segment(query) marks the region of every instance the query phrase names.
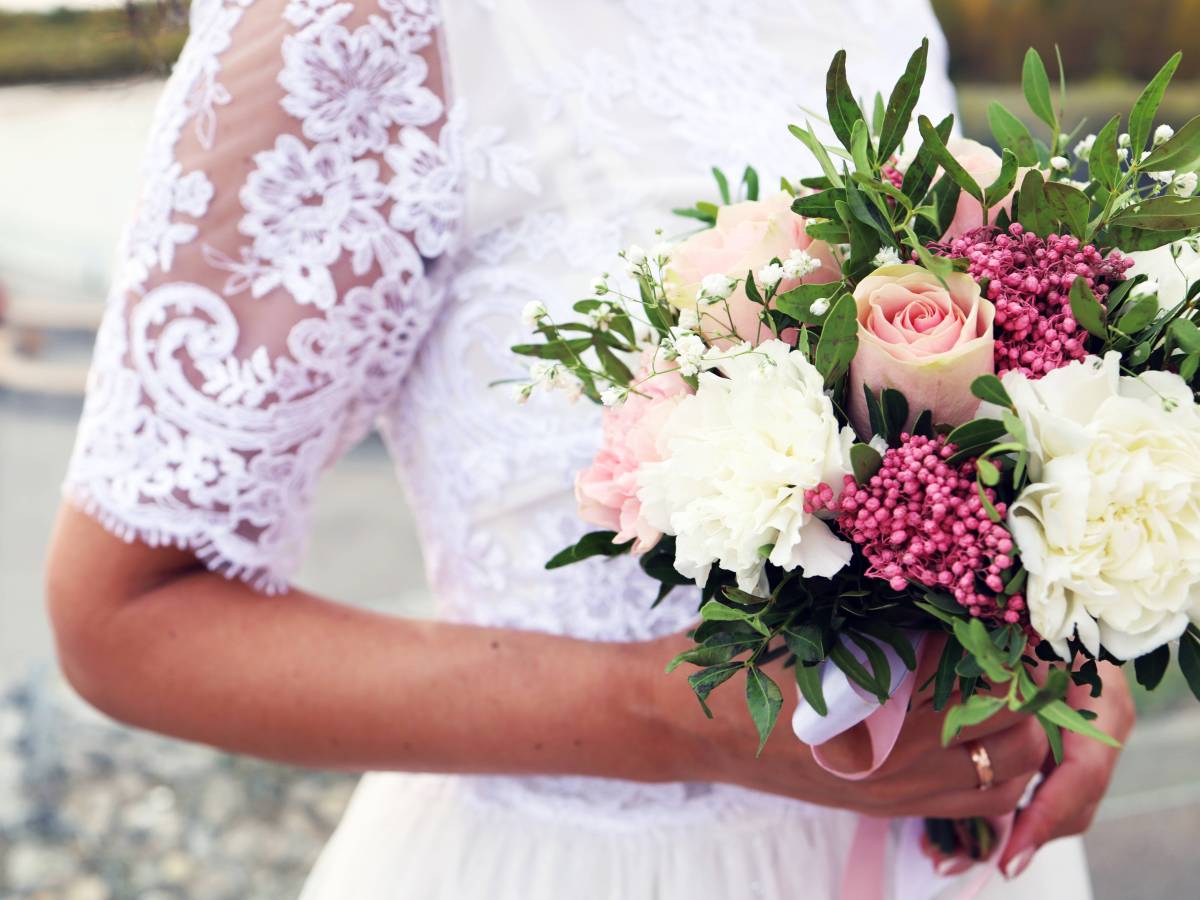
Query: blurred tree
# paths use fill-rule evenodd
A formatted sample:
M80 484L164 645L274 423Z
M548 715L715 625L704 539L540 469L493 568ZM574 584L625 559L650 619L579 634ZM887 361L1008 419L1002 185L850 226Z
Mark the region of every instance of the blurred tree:
M1102 76L1118 76L1147 80L1175 50L1185 53L1177 78L1200 78L1200 0L1036 0L932 0L951 47L951 73L956 79L968 81L1012 81L1027 47L1033 44L1053 68L1055 44L1060 48L1067 77L1075 79Z

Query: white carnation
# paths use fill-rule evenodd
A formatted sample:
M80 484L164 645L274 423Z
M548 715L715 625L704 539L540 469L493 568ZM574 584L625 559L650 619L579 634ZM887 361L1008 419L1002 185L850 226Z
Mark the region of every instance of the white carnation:
M1136 657L1180 636L1200 608L1200 414L1187 385L1176 374L1154 371L1136 378L1120 376L1120 355L1112 351L1102 361L1094 357L1063 367L1034 382L1012 371L1003 380L1029 435L1031 482L1012 505L1008 519L1029 576L1026 593L1033 627L1061 654L1074 633L1093 654L1101 644L1120 660Z
M702 584L714 563L735 575L742 590L762 591L765 563L758 548L773 545L768 561L788 571L799 567L806 576L831 577L849 561L852 547L834 535L825 522L804 511L804 492L825 481L839 491L850 468L849 449L855 438L851 429L839 427L820 375L802 354L773 339L748 352L732 350L716 364L720 372L702 373L697 392L681 401L662 426L657 443L662 461L644 465L638 473L639 496L646 521L676 538L676 570Z
M1200 254L1185 242L1178 242L1146 251L1139 251L1128 254L1135 262L1128 274L1130 278L1142 274L1147 275L1157 290L1160 309L1172 309L1183 301L1190 284L1200 279ZM1143 288L1148 293L1150 288Z

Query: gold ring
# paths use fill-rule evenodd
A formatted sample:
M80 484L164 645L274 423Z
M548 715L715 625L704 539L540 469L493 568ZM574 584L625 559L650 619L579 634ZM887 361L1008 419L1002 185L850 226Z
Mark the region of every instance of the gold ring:
M978 741L968 741L964 746L975 768L978 780L978 790L983 791L989 790L993 786L995 779L995 774L990 757L985 747Z

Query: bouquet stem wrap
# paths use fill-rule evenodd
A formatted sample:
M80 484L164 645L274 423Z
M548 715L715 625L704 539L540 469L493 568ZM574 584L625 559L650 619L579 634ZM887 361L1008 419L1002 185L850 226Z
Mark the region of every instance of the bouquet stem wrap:
M801 699L791 724L798 739L810 746L815 761L828 772L850 781L866 779L887 761L899 737L916 684L916 672L907 670L891 646L876 642L887 658L893 675L886 705L850 681L838 667L827 662L822 668L822 685L829 712L823 717ZM961 871L942 874L922 847L923 821L916 818L893 820L861 815L856 828L841 889L840 900L927 900L953 884ZM865 767L851 769L834 762L822 746L860 724L864 725L870 740L871 758ZM973 900L991 879L1011 832L1013 815L992 821L997 840L991 854L979 864L981 870L960 888L955 900ZM914 632L908 634L919 657L925 649L926 634ZM844 643L847 649L865 663L865 653L851 642ZM892 876L888 878L889 860Z

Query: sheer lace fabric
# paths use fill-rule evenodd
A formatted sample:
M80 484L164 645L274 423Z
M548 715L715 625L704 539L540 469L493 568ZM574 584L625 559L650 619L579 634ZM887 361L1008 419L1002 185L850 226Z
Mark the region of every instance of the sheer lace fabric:
M873 3L709 0L466 0L440 5L432 0L197 0L192 7L192 36L165 90L147 152L143 194L123 243L66 492L105 525L126 538L191 548L213 568L268 592L284 592L303 555L310 501L320 473L378 422L420 522L429 580L444 615L463 621L545 630L596 639L638 640L683 628L693 616L696 598L683 590L651 613L649 591L633 561L598 562L546 573L542 562L581 533L570 490L573 475L596 449L598 412L542 397L519 410L491 382L523 374L508 347L523 337L517 313L532 298L561 316L625 243L683 230L665 211L711 194L707 167L758 164L764 186L805 171L805 154L785 126L822 107L823 71L833 47L849 48L853 83L865 96L890 89L909 51L928 33L933 52L922 109L941 116L952 105L941 35L925 1L894 2L884 17ZM555 820L574 815L602 828L785 802L722 786L636 784L563 778L482 778L463 780L478 801Z

